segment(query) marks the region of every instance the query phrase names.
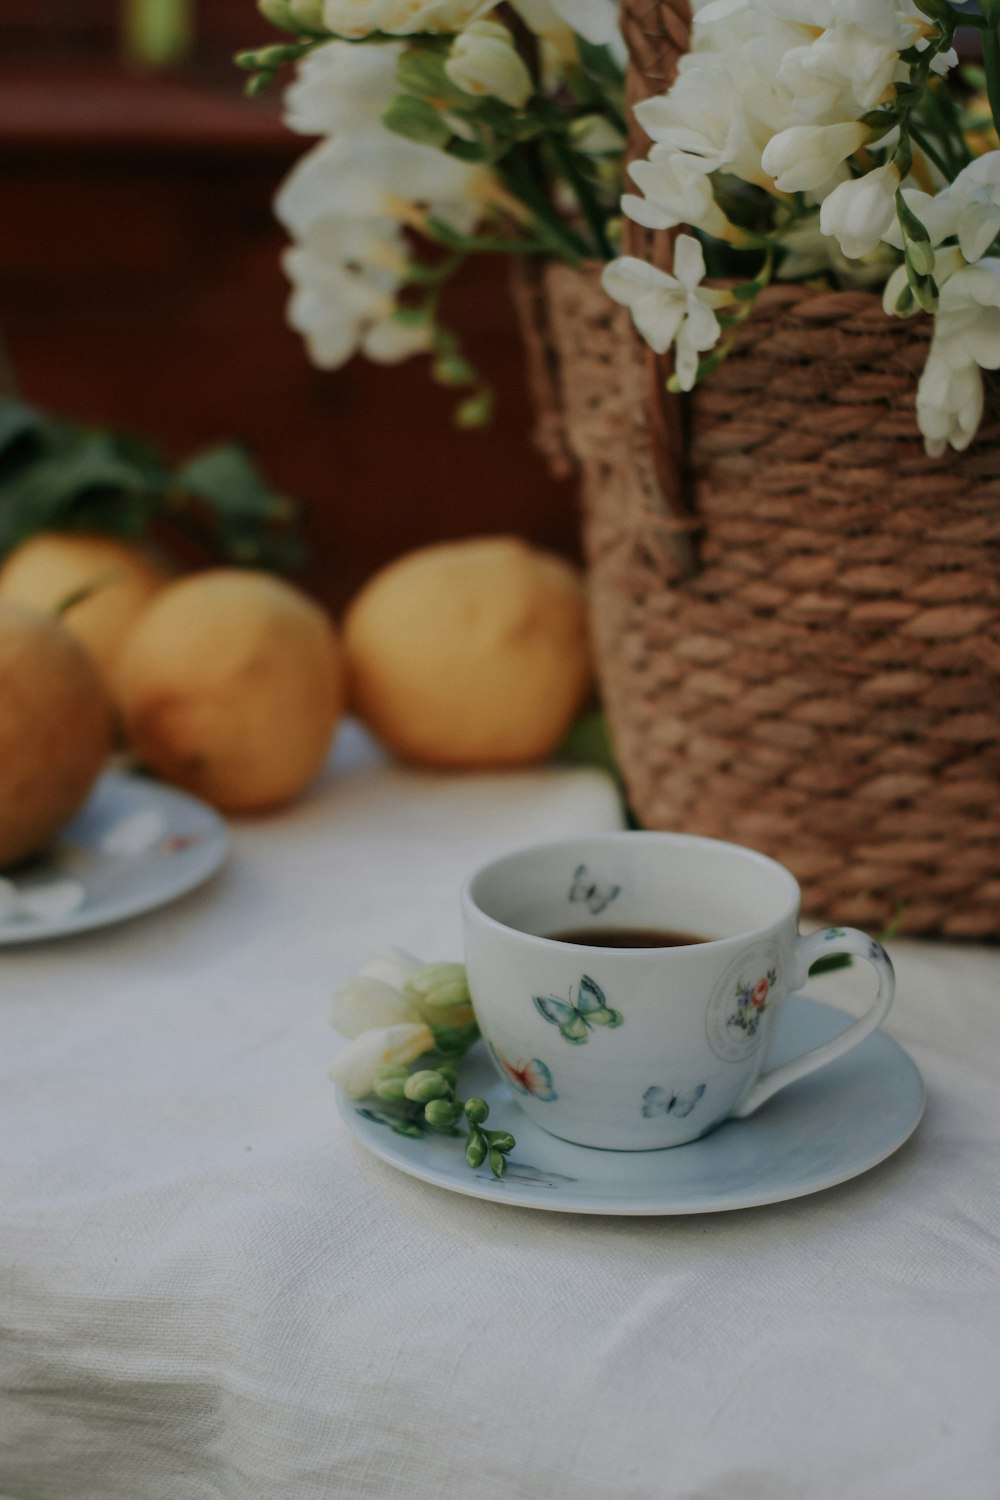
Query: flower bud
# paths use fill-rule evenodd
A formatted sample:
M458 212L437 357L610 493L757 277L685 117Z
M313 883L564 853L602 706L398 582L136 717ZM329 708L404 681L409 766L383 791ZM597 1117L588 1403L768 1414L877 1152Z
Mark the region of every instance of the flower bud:
M299 28L285 0L258 0L257 8L260 14L272 24L280 29L292 32L297 32Z
M928 241L921 241L907 240L905 253L907 261L918 276L930 276L934 273L936 259L934 247Z
M321 33L327 30L324 18L324 10L322 0L287 0L288 8L300 29Z
M569 123L568 137L576 149L584 154L598 156L615 154L620 155L624 142L622 134L614 124L604 116L599 114L592 114L576 118Z
M489 1114L489 1107L484 1099L474 1096L466 1101L464 1107L464 1113L473 1125L478 1125L485 1121Z
M409 1075L409 1069L407 1065L399 1063L384 1063L376 1068L374 1076L377 1081L392 1079L400 1079L405 1080Z
M498 1150L493 1149L489 1153L489 1160L491 1169L495 1177L499 1179L503 1176L507 1166L506 1157Z
M409 1064L433 1048L434 1038L425 1024L400 1024L362 1033L338 1053L330 1070L330 1078L342 1088L347 1097L354 1099L373 1091L377 1072L387 1064Z
M505 1131L487 1131L485 1133L492 1148L503 1153L507 1153L515 1148L516 1142L512 1134Z
M473 95L490 95L517 109L523 108L534 91L529 70L514 45L512 35L506 27L492 20L479 20L472 23L456 36L444 68L449 80L464 92Z
M406 999L428 1024L455 1028L470 1024L474 1018L464 965L451 962L442 962L424 966L407 981L405 988Z
M435 1129L448 1129L453 1126L456 1120L461 1114L461 1109L451 1100L442 1097L434 1099L427 1103L424 1112L424 1117L428 1125Z
M382 1101L393 1102L401 1101L405 1096L405 1087L406 1079L402 1077L390 1077L382 1079L377 1079L374 1085L374 1092Z
M464 964L453 962L441 962L424 966L407 981L406 989L408 994L436 1008L448 1008L469 1003L470 998Z
M476 1168L482 1165L486 1158L488 1150L487 1142L481 1131L474 1128L470 1132L467 1142L466 1151L467 1161L471 1167Z
M425 1069L412 1074L404 1083L404 1096L413 1102L424 1103L447 1096L450 1092L450 1085L437 1070Z

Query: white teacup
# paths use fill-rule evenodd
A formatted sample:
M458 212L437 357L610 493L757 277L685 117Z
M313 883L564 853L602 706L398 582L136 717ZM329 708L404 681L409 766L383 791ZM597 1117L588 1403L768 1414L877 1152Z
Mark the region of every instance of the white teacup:
M798 935L800 892L795 878L778 863L745 847L705 838L649 831L595 835L526 848L497 860L474 873L463 890L465 957L477 1019L499 1072L516 1089L519 1103L538 1126L573 1143L610 1149L645 1150L679 1145L704 1135L728 1118L749 1116L776 1091L843 1055L881 1025L895 994L893 968L882 946L862 931L832 927L805 937ZM786 996L802 987L815 960L838 953L860 956L875 966L879 991L869 1011L834 1039L773 1070L763 1071L778 1015ZM601 939L611 928L692 934L704 939L679 946L619 947ZM571 932L573 942L551 936Z

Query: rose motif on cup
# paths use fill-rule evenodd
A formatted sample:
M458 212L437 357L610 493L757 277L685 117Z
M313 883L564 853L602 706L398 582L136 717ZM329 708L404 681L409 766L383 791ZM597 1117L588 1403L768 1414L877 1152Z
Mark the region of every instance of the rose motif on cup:
M709 1043L716 1055L728 1061L741 1061L752 1053L764 1038L765 1022L780 995L777 955L773 944L760 944L737 959L723 975L716 986L706 1014L706 1032Z
M772 968L752 983L741 983L736 986L734 1006L727 1019L727 1025L737 1028L750 1038L756 1036L768 1007L769 996L777 978L776 970Z

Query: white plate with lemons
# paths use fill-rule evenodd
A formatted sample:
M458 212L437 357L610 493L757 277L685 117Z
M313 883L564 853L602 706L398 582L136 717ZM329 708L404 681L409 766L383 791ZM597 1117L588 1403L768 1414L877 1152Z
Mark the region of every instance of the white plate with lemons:
M229 834L224 820L209 806L188 794L138 775L112 770L102 774L85 806L60 834L50 850L0 875L0 945L22 944L62 937L115 923L161 907L205 882L220 869L229 851Z

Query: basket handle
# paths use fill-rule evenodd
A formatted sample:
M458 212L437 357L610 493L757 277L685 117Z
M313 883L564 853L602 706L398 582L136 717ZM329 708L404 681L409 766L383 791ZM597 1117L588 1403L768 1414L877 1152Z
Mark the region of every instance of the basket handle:
M626 81L626 111L630 123L625 158L627 164L646 155L650 140L634 118L634 104L666 90L675 79L678 63L690 47L691 11L689 0L621 0L620 19L629 59ZM647 350L646 402L654 468L665 510L680 524L674 548L683 576L696 572L695 552L683 533L692 522L694 513L684 481L684 440L680 401L666 391L666 382L672 372L672 361ZM623 250L668 271L672 265L675 231L650 231L625 218L623 233Z

